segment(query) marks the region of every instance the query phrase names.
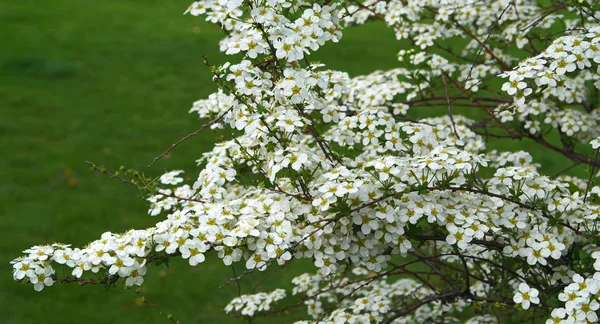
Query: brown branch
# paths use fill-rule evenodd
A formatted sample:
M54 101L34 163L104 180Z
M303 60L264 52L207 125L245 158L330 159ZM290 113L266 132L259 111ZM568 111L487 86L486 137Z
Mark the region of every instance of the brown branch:
M527 30L536 26L548 16L553 13L569 5L565 2L563 2L557 5L549 11L543 14L537 18L536 19L521 30L522 32Z
M294 260L296 260L293 258L288 261L285 264L281 265L274 270L264 276L259 280L255 283L251 291L254 294L260 286L265 281L289 265Z
M575 167L581 164L581 162L575 162L570 166L558 172L554 175L553 174L552 178L556 178L565 173L569 171Z
M178 141L173 144L166 150L158 156L154 158L152 162L148 165L148 167L152 167L157 161L170 152L177 146L188 139L199 134L200 132L213 125L220 121L223 117L233 109L233 105L216 118L201 127L193 132L185 136Z
M165 197L174 198L178 200L190 201L195 202L202 203L206 203L205 201L193 198L189 198L177 196L173 193L169 194L168 195L160 192L155 193L158 195L161 195Z
M447 299L451 299L458 296L463 293L460 289L454 289L454 290L441 294L430 296L421 300L417 303L410 306L399 312L397 312L384 323L388 324L391 323L398 318L405 316L411 313L420 307L429 303L433 302L437 300Z
M122 177L119 175L108 172L102 168L98 166L93 162L89 161L86 160L85 163L91 166L95 171L99 171L109 177L113 179L116 179L122 182L122 183L126 183L134 186L139 189L139 185L132 181Z
M507 64L500 59L492 50L488 48L486 44L477 38L477 36L473 34L470 30L464 27L464 26L452 19L452 21L458 28L462 30L470 37L478 43L492 58L497 63L498 63L503 70L509 70L510 68ZM513 0L514 3L515 0Z
M585 193L583 199L584 203L586 201L589 191L594 175L595 169L595 164L592 164L592 168L587 182ZM595 156L593 161L595 162L598 160L598 156L600 152L600 148L599 147L596 151Z
M445 91L447 107L448 111L449 118L451 122L453 130L458 140L460 140L460 137L457 131L451 108L451 103L450 101L448 88L445 77L445 72L441 70L441 74L444 87Z
M534 136L529 134L515 134L503 135L499 134L483 133L476 131L472 129L475 133L479 135L502 139L516 139L520 140L525 139L530 139L541 145L554 151L564 156L572 161L580 163L597 167L600 167L600 161L596 160L591 160L589 157L563 147L559 147L550 143L543 138L538 136Z
M446 96L433 96L431 97L421 98L408 101L404 101L400 103L411 105L417 103L433 101L446 101ZM512 103L513 101L512 99L508 99L489 97L476 97L480 101L486 101L500 103ZM464 100L473 101L472 97L468 96L466 97L456 96L451 98L453 103L459 100Z
M237 291L238 297L242 296L241 295L241 286L239 281L240 280L236 281ZM238 277L237 276L235 269L235 265L233 264L231 264L232 273L234 277Z
M501 243L493 241L475 239L469 242L472 243L484 246L496 248L502 248L506 245ZM440 241L444 242L446 238L444 237L446 236L438 235L417 235L411 238L422 240L436 241Z
M98 166L94 163L89 161L85 161L85 163L91 166L94 170L99 171L104 174L110 178L119 180L120 181L134 186L138 188L142 188L139 185L132 181L122 177L119 175L107 172ZM161 192L157 192L156 195L160 195L166 197L174 198L180 200L197 202L201 203L205 203L205 201L193 198L189 198L177 196L173 193L169 194L165 194Z
M223 284L218 288L223 288L235 281L239 280L245 276L252 273L258 269L261 269L268 266L272 262L278 257L267 260L264 264L258 265L254 268L245 270L243 273L235 277L230 278ZM305 236L300 240L293 245L285 249L283 253L292 251L294 249L307 239L319 231L323 230L326 226L340 219L341 216L329 220L322 226L317 228Z
M472 64L466 79L465 82L465 86L466 84L470 78L475 65L478 61L483 49L484 49L491 36L493 31L496 27L501 19L508 10L511 7L515 5L516 0L512 0L504 9L497 18L494 23L490 28L488 31L487 35L483 42L484 43L480 43L481 47L478 52L475 61L476 62ZM498 61L501 65L502 67L502 62ZM479 42L476 38L474 39L478 42ZM505 69L506 71L506 68L502 68ZM492 55L494 54L489 54Z

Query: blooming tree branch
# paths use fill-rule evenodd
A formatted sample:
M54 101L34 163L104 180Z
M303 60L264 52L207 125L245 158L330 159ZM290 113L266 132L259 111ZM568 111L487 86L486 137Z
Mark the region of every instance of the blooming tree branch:
M372 0L298 1L276 0L201 0L193 3L186 12L219 25L227 34L218 46L226 55L240 54L242 61L213 66L204 59L220 89L207 98L196 101L190 111L210 122L178 141L151 162L150 167L179 144L208 129L223 128L231 135L198 158L199 175L187 182L179 169L152 179L137 171L113 172L90 162L92 169L138 188L149 202L149 214L161 218L150 228L118 233L107 232L82 248L59 244L33 246L12 262L14 280L32 285L37 292L56 283L102 284L111 287L122 281L129 287L142 286L147 270L179 256L195 267L208 257L218 259L233 270L233 277L222 285L237 284L238 295L225 308L226 312L248 319L268 315L289 316L303 307L300 322L399 323L451 321L478 323L547 319L548 323L585 323L598 321L600 282L600 188L597 184L598 151L600 147L600 24L600 4L593 1L480 0ZM398 54L398 68L354 77L310 60L310 55L326 43L340 41L345 27L365 24L379 19L395 32L396 38L410 44ZM544 168L526 151L495 151L487 142L493 138L519 141L526 139L575 163L554 176L543 175ZM283 271L300 259L311 260L316 269L293 279L294 289L256 292L275 271ZM239 283L249 274L276 268L246 292ZM591 167L586 180L565 174L578 164ZM246 184L245 173L253 173L254 184ZM247 269L240 273L233 269L242 264Z

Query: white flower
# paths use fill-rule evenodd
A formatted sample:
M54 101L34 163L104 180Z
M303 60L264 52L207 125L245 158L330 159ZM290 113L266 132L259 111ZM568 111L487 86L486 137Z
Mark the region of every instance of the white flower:
M184 13L189 13L195 16L197 16L205 13L206 12L206 8L204 2L205 1L198 1L193 3L192 3Z
M553 309L551 313L551 318L546 321L546 324L551 324L562 323L566 315L566 312L564 308L555 308L557 309Z
M143 284L144 280L143 276L146 274L146 267L142 267L131 270L125 282L127 286L131 286L135 285L140 286Z
M593 149L597 149L600 148L600 137L598 137L594 139L590 142L590 146L591 145Z
M185 242L185 245L181 246L180 251L183 259L188 259L190 265L195 266L200 263L204 262L205 258L206 257L202 254L207 250L207 246L201 241L197 238L189 239Z
M109 269L109 274L113 275L118 273L119 277L124 277L128 275L130 269L127 267L131 267L134 263L134 259L126 257L124 258L116 258L115 262L113 263Z
M25 278L26 277L30 277L34 275L36 270L36 269L40 266L27 259L23 259L13 264L13 276L15 280L21 280Z
M540 300L539 301L538 294L539 294L538 290L534 288L530 288L526 283L520 283L518 287L519 292L514 295L513 300L516 303L521 305L524 310L529 309L530 304L539 304Z
M74 267L76 262L77 262L80 257L79 253L70 249L66 249L64 250L56 250L53 257L56 262L60 264L65 264L70 267Z
M184 172L182 171L184 170L176 170L169 172L162 175L159 179L160 182L164 184L172 185L176 185L184 180L182 179L184 178L178 177L176 176Z
M527 83L518 80L514 80L514 81L505 82L502 87L502 90L507 92L509 95L513 95L517 94L517 91L523 90L527 88Z
M54 270L50 267L44 268L40 267L35 269L35 272L29 276L29 281L33 284L36 291L40 291L44 289L44 287L48 286L52 286L54 282L52 275L54 274Z

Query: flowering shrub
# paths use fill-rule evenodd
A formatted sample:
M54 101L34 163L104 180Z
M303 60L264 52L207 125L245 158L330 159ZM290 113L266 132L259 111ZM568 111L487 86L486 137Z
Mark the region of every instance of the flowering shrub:
M547 323L597 323L600 294L600 187L595 185L600 145L600 6L596 1L472 0L368 0L364 1L206 0L192 3L186 13L204 16L227 32L219 47L224 52L242 57L241 62L210 66L220 90L194 103L191 112L211 121L181 141L209 128L227 128L232 135L197 160L203 167L194 183L185 183L181 169L160 176L154 184L136 173L108 174L148 190L149 214L161 218L153 228L117 233L108 232L82 248L61 244L33 246L12 262L14 280L31 284L37 292L56 283L89 283L142 285L146 271L171 257L182 257L195 267L207 257L220 258L225 266L244 264L247 271L231 281L242 280L246 274L286 265L295 259L311 259L316 270L293 279L294 289L239 295L224 310L248 318L304 308L306 322L364 323L489 322L547 319ZM398 54L399 63L396 69L355 77L311 61L309 55L328 42L339 42L345 27L360 25L381 19L408 46ZM564 175L547 176L527 151L501 152L487 148L490 138L528 140L590 168L588 180ZM424 119L414 112L428 109L438 113ZM244 171L259 179L252 185L243 180ZM466 112L470 118L453 114L453 108Z

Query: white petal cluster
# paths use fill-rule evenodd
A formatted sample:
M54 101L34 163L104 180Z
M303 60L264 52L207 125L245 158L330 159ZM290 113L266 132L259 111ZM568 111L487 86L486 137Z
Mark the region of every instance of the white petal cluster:
M233 311L239 312L243 315L250 316L254 316L256 312L261 312L268 311L272 303L285 298L286 294L284 289L276 289L275 291L268 293L263 292L251 295L242 295L233 299L225 308L226 313Z
M534 133L539 133L544 128L556 128L569 137L577 138L583 141L588 141L599 136L599 131L597 125L600 121L600 116L597 111L581 110L574 108L565 108L566 105L583 103L589 95L586 83L593 83L596 89L600 89L600 75L597 71L600 66L600 26L595 26L581 32L557 38L551 45L538 55L527 59L519 64L516 68L501 75L506 80L501 89L513 97L516 106L512 108L520 120L528 123L525 127L530 130L535 129Z

